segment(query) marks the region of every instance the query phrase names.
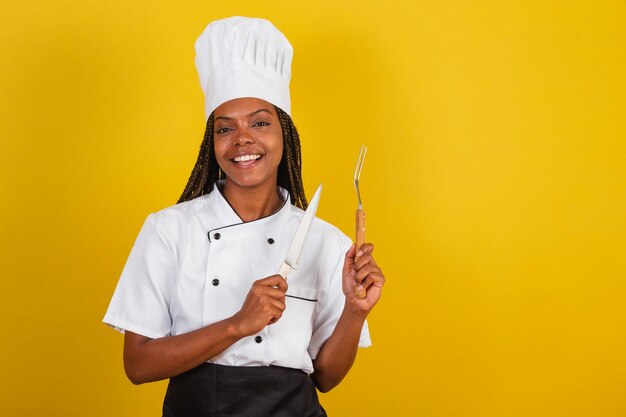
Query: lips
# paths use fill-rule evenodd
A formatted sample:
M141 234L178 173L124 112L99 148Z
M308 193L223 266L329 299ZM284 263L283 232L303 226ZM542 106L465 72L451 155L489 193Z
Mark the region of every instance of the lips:
M250 167L256 164L260 159L264 156L260 154L243 154L245 155L240 155L230 160L236 165L241 168L245 168Z

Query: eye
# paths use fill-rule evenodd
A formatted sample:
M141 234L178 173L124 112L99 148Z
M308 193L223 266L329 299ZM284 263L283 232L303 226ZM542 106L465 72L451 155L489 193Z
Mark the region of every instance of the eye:
M255 126L269 126L270 124L270 123L263 121L259 121L252 125Z
M220 134L222 134L226 133L231 130L230 128L226 127L222 127L215 130L215 133Z

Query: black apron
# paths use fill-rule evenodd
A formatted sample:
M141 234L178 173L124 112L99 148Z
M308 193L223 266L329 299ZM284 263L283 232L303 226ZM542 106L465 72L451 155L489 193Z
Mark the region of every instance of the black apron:
M170 379L163 406L163 417L327 417L326 413L319 402L313 382L309 375L300 370L275 366L265 367L234 367L205 363L196 368Z

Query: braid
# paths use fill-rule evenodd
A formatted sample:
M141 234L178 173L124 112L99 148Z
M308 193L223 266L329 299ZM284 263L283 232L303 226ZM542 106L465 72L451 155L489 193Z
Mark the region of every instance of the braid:
M277 185L286 189L290 194L293 204L302 209L306 209L308 205L305 195L301 173L301 152L299 136L296 128L290 116L279 108L275 106L281 126L283 139L283 154L278 169ZM214 116L212 112L207 121L204 137L197 160L184 190L178 201L180 203L191 200L212 191L214 183L219 179L224 179L225 175L220 169L214 154L214 134L213 130Z
M214 117L211 113L207 121L204 137L197 160L189 178L188 182L183 192L178 201L179 203L193 199L207 193L211 192L214 184L218 179L223 178L224 175L217 163L213 150L213 142L214 138L213 131Z
M277 185L278 185L288 190L291 196L293 204L300 208L305 210L308 205L304 190L301 172L301 149L299 135L295 126L290 116L279 108L275 107L280 121L283 135L283 155L278 170L278 174Z

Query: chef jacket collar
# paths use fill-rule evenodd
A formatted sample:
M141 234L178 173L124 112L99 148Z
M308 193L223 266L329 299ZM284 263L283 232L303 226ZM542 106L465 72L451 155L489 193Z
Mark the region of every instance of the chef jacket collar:
M210 230L208 235L211 242L215 241L216 233L219 233L219 239L230 239L252 234L267 234L268 238L277 236L281 231L283 226L291 214L291 207L290 196L287 190L281 187L277 187L279 193L284 204L274 214L248 222L244 222L238 215L222 194L218 185L223 185L223 179L214 185L213 191L209 195L207 201L213 206L222 226Z

